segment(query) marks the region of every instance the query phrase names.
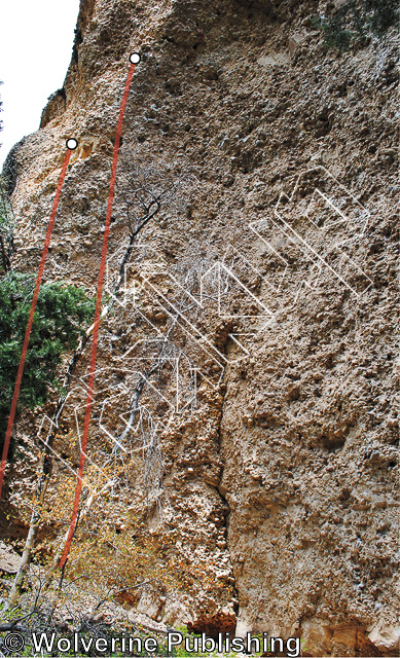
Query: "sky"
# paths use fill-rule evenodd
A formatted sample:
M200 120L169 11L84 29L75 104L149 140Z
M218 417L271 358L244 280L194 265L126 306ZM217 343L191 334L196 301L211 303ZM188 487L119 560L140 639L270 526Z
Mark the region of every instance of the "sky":
M49 96L63 85L72 54L74 34L79 8L79 0L0 0L0 79L3 83L0 87L0 97L3 102L3 111L0 115L4 127L0 135L0 169L11 147L26 135L35 131L39 128L41 113Z

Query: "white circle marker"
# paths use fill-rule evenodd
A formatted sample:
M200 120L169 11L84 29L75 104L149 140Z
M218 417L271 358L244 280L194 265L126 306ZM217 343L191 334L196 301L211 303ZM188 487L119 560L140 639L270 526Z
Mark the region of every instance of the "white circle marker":
M141 55L139 53L135 52L131 54L129 59L130 59L131 64L137 65L136 64L140 63L141 59Z
M66 141L66 145L69 150L74 150L76 149L78 145L78 141L74 138L70 138Z

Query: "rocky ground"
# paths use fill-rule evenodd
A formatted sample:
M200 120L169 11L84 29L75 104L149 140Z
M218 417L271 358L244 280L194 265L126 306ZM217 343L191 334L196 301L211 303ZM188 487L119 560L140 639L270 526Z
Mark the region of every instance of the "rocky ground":
M140 369L159 359L160 367L144 391L141 403L147 414L129 447L139 454L144 435L155 438L135 473L125 474L118 493L122 508L144 513L155 541L169 546L168 559L191 575L184 590L147 588L137 605L141 611L166 624L190 623L198 630L266 631L282 637L301 636L304 656L397 655L400 632L396 615L397 487L396 334L398 291L395 267L398 250L397 197L397 36L392 29L342 53L324 47L322 33L311 19L329 10L327 3L217 0L211 4L187 0L82 0L72 61L63 89L54 95L43 112L41 129L14 147L4 168L18 225L16 266L29 272L36 268L68 136L80 141L72 157L55 226L46 276L96 288L117 117L132 50L143 56L134 76L124 124L105 289L109 295L127 242L129 222L139 194L163 194L160 212L141 234L126 272L123 293L103 325L98 362L97 389L89 452L94 462L102 459L127 414ZM22 535L19 507L34 480L37 434L44 413L51 414L52 404L20 422L18 432L30 455L8 470L8 536ZM75 432L75 410L84 403L84 387L89 357L85 354L77 373L61 430ZM78 454L60 437L56 449L76 462ZM64 473L56 459L53 496Z

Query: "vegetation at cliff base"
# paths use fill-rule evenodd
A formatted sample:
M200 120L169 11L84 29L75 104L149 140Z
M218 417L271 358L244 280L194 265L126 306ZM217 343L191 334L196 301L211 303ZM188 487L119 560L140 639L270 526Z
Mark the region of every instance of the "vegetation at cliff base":
M49 385L57 385L56 370L61 360L62 353L76 346L83 331L81 327L82 323L92 319L94 314L94 302L87 297L85 290L59 281L42 285L39 295L29 345L19 399L19 407L26 406L32 408L45 402L47 398ZM0 280L0 449L3 444L12 397L35 285L35 276L30 274L10 273Z

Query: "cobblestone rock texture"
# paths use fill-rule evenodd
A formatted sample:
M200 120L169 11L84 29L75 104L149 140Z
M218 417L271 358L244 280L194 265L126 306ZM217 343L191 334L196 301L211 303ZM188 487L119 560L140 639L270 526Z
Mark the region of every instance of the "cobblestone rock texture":
M324 49L322 32L313 26L312 17L325 11L324 2L217 0L82 0L71 64L62 90L55 92L42 114L41 128L14 147L4 168L17 221L16 264L27 271L36 269L68 137L77 137L54 231L46 276L96 288L117 119L132 50L143 55L134 75L123 128L108 264L114 275L127 238L130 200L143 181L153 189L173 187L155 218L142 232L126 275L126 289L139 288L139 306L119 302L101 327L96 388L111 393L126 376L129 355L138 354L138 341L159 341L175 317L168 339L190 365L182 368L187 407L179 413L170 409L174 388L167 369L153 386L163 395L151 398L155 415L166 427L159 432L159 478L148 513L151 532L163 542L168 535L178 558L195 569L199 564L214 585L210 590L198 578L182 595L145 590L137 609L168 624L188 623L211 634L236 626L236 634L265 631L282 637L301 636L303 656L398 656L399 628L396 597L398 494L396 479L398 430L395 394L398 386L396 355L398 223L397 214L398 41L393 29L343 53ZM13 481L11 468L7 478L10 509L18 531L18 498L26 480ZM124 494L132 505L142 505L145 475L131 477ZM74 390L63 420L66 431L73 425L73 404L84 404L83 388ZM22 438L38 426L43 409L18 425ZM89 357L86 353L77 373L84 379ZM118 419L109 412L109 431L117 431ZM95 444L100 431L95 426L89 440Z

